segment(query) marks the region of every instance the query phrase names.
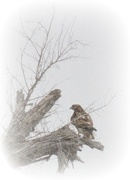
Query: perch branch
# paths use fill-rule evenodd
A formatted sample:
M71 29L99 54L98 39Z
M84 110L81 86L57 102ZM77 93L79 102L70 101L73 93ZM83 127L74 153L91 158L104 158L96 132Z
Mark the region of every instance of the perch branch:
M102 151L103 150L103 146L101 143L90 140L85 139L76 134L73 130L70 129L68 125L67 125L63 127L58 129L58 130L53 132L48 135L38 138L26 141L20 144L18 143L15 144L15 151L13 150L10 154L10 160L13 161L15 167L24 166L39 161L48 160L53 155L57 156L58 162L58 168L60 172L64 171L66 167L68 167L70 162L72 163L77 160L82 162L82 161L78 156L78 151L82 150L83 145L87 145L91 148L95 148Z

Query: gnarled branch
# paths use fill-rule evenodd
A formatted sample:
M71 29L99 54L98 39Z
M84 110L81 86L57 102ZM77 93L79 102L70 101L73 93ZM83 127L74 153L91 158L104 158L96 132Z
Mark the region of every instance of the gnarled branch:
M72 165L75 160L83 162L82 161L78 156L78 151L82 151L83 144L84 145L86 145L93 149L94 148L95 148L102 151L104 147L101 143L81 137L74 131L71 129L69 124L64 126L53 132L43 136L37 138L29 139L26 138L29 134L39 122L51 108L61 95L60 94L60 90L57 89L52 91L46 96L34 107L23 115L22 110L21 113L21 118L19 113L19 116L14 116L16 119L13 120L11 125L7 132L6 141L6 147L7 155L9 159L13 164L15 167L23 166L40 161L47 160L53 155L57 156L58 162L58 170L62 173L71 161ZM17 111L16 110L16 115L17 115ZM17 93L20 94L22 93Z
M63 127L58 129L57 131L53 132L48 135L38 138L30 140L24 141L26 142L21 142L21 144L17 143L15 145L15 152L13 148L13 150L9 157L10 159L16 167L23 166L40 161L47 160L53 155L57 156L59 168L57 169L61 172L64 171L66 167L68 167L70 161L72 163L77 160L82 162L82 161L78 156L78 151L82 151L82 146L85 145L89 146L91 148L95 148L102 151L104 147L101 143L94 141L85 139L76 134L73 130L71 130L69 126L65 126Z

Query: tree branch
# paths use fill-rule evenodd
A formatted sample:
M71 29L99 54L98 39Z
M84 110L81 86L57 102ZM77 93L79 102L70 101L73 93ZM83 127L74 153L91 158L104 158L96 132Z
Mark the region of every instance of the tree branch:
M56 89L52 91L47 95L36 105L30 110L27 112L25 112L25 108L24 104L25 100L21 102L17 103L20 104L16 106L15 112L12 119L8 129L7 134L9 139L14 142L19 141L19 137L22 141L23 140L28 136L31 131L34 131L35 126L42 120L45 115L51 108L60 97L61 95L61 91L57 89Z
M82 161L78 156L78 151L82 151L82 149L83 145L87 145L91 148L95 148L102 151L104 147L101 143L91 140L85 139L76 134L68 125L67 125L63 127L58 129L58 130L53 132L48 135L38 138L31 140L26 141L20 144L19 143L15 144L15 151L13 150L10 154L9 159L10 157L10 161L13 161L14 166L18 167L20 166L24 166L39 161L48 160L53 155L57 156L58 162L58 168L60 172L64 172L65 168L69 166L69 163L72 163L77 160L82 162Z

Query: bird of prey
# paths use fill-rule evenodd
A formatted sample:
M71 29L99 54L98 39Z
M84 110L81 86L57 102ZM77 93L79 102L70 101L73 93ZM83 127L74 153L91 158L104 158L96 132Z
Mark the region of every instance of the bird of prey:
M75 126L78 131L78 133L83 135L83 137L90 139L94 139L93 132L93 131L97 131L93 126L93 122L90 115L86 112L85 111L79 104L75 104L71 106L70 109L72 109L74 112L71 118L70 122Z

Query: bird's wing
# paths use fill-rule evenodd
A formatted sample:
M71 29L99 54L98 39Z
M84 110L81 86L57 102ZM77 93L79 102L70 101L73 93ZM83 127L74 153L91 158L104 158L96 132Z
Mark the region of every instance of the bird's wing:
M91 123L89 121L85 121L87 120L83 118L80 118L75 121L78 128L79 127L83 127L81 128L88 127L92 127Z
M93 122L91 117L88 113L84 113L84 120L91 123L93 126Z
M97 129L96 129L92 126L91 122L88 122L83 119L80 119L76 121L75 124L77 128L81 128L90 130L94 130L97 131Z
M95 130L96 132L96 130L93 126L93 122L90 115L89 114L85 112L84 114L84 112L79 114L78 115L75 119L75 123L77 127L78 127L86 129Z

